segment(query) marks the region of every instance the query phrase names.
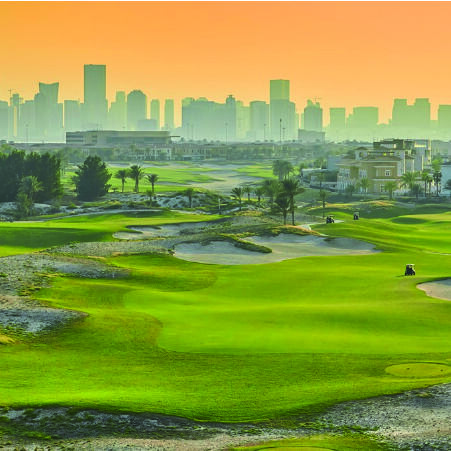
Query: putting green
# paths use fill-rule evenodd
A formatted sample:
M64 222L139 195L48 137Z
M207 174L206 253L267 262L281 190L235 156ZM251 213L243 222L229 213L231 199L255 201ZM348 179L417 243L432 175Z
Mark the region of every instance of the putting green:
M451 374L451 366L443 364L431 363L407 363L405 364L392 365L386 368L387 373L395 376L413 378L422 378L439 377L446 376Z
M255 451L271 450L292 451L297 451L302 448L302 451L336 451L331 448L326 448L313 446L303 445L293 445L291 446L273 446L258 448L255 449Z

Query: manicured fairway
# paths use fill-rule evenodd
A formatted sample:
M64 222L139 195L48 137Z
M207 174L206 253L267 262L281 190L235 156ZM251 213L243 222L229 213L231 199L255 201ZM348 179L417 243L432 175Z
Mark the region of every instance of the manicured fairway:
M376 243L384 252L366 256L309 257L265 265L233 266L205 265L182 261L170 256L125 256L108 259L109 263L131 269L131 278L116 280L85 280L73 278L54 278L53 287L38 292L38 298L55 306L79 310L90 314L87 318L40 339L1 347L0 405L38 405L59 404L110 409L159 412L199 419L229 421L273 419L292 414L310 412L340 401L366 397L451 381L450 372L440 372L440 368L451 368L451 303L430 298L416 288L416 283L451 276L450 253L451 218L449 214L415 216L421 223L395 222L388 218L348 222L318 229L339 236L353 236ZM117 230L126 225L149 224L157 218L132 220L121 215L116 219L103 217L87 222L73 218L72 222L51 221L48 227L82 227L95 232ZM406 376L407 365L430 364L439 371L417 371L413 377ZM403 277L404 263L417 263L417 277ZM395 364L399 370L387 372Z

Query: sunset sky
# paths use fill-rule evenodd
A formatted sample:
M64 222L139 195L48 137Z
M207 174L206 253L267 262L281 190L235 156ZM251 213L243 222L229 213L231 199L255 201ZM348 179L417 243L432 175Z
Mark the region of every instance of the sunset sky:
M182 97L191 96L223 101L228 94L234 94L239 100L269 99L269 80L274 77L291 79L292 99L301 110L308 98L319 98L323 107L367 105L380 106L382 120L390 116L393 97L429 97L433 105L433 118L438 103L451 103L451 3L445 2L109 2L0 2L0 14L2 21L1 41L0 99L7 99L10 87L27 99L34 95L39 81L60 83L60 99L77 98L83 101L83 64L107 64L107 95L111 101L116 90L142 89L151 98L174 98L177 104Z

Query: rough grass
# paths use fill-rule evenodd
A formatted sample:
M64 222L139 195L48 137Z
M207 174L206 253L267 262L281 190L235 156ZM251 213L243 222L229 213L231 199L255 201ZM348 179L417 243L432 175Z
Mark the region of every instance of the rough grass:
M173 257L145 255L110 258L108 262L133 271L129 279L111 280L84 280L73 278L56 278L53 286L38 293L38 298L54 306L84 311L88 317L40 339L1 347L0 405L43 405L56 404L117 410L150 411L200 419L229 421L274 419L290 415L316 411L336 402L390 393L450 381L451 375L424 374L413 377L386 373L388 366L429 362L449 366L451 303L429 298L415 284L438 278L450 277L450 257L439 252L450 252L450 213L417 216L426 222L414 224L393 223L390 218L354 221L317 228L338 236L349 236L373 242L384 252L374 255L302 258L266 265L232 266L205 265L181 261ZM139 221L125 217L104 216L85 223L86 218L77 220L81 229L109 232ZM403 278L404 264L417 263L417 277ZM142 218L142 225L168 222L168 218ZM77 221L51 222L72 228Z

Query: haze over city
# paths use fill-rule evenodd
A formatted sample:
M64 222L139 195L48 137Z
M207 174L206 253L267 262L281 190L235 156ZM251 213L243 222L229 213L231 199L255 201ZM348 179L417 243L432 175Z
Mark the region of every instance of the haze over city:
M236 2L232 3L152 2L105 3L101 2L67 3L57 2L7 2L0 5L6 43L2 51L5 62L0 78L0 99L8 99L10 88L28 100L37 92L37 81L48 82L60 81L60 99L83 99L83 64L106 64L108 71L107 96L111 102L117 90L130 91L141 88L150 98L173 98L177 106L183 97L202 97L223 102L229 93L246 103L254 99L269 100L268 80L282 78L291 80L291 99L301 108L309 98L320 98L322 107L342 106L350 110L357 105L372 105L380 107L380 120L385 123L391 115L393 98L429 98L432 104L451 104L451 70L446 58L451 50L448 35L448 21L451 5L445 2L404 2L360 3ZM180 111L176 108L176 122L180 122ZM437 116L433 108L432 119Z

